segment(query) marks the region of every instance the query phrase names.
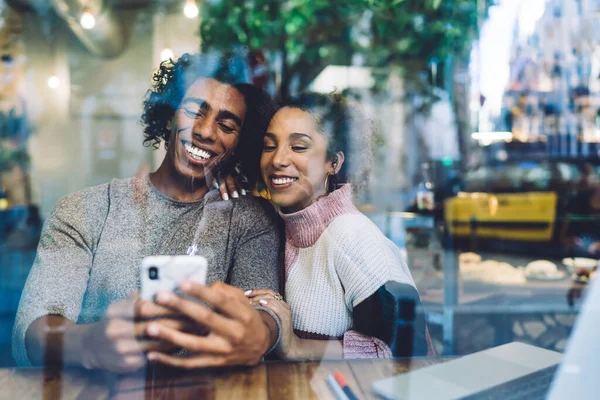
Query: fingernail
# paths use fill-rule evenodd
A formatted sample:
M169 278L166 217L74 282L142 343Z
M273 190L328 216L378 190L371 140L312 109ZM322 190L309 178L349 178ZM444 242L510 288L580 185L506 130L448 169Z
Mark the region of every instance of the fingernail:
M258 302L262 305L267 305L267 301L263 299L262 299Z
M154 353L148 353L147 355L147 359L151 361L157 360L156 359L156 357Z
M247 193L245 189L241 189L241 194L244 196L246 196Z
M227 193L223 194L223 199L224 201L228 201L229 199L229 197Z
M180 285L180 289L185 292L189 291L192 289L192 285L191 282L187 281L182 281Z
M232 193L232 197L235 198L239 198L239 195L237 191L235 191Z
M252 293L252 290L248 290L244 292L244 295L248 296L249 295Z
M170 292L166 292L162 291L164 292L159 292L156 297L157 302L162 303L167 303L172 300L173 297L171 293Z
M158 336L160 331L159 327L155 324L152 324L148 326L147 331L148 335L153 336Z

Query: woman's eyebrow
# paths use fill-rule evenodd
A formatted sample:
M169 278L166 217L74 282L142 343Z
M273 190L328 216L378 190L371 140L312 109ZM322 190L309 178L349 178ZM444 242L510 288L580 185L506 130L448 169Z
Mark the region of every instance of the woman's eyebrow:
M302 133L292 133L288 136L292 139L295 139L306 138L312 141L312 137L310 135Z

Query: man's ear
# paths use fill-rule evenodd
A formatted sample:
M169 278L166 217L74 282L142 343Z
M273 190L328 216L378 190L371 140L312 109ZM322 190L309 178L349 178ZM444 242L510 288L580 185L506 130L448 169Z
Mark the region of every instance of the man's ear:
M342 166L344 162L344 153L340 151L341 152L337 152L333 160L330 161L329 170L329 174L334 175L338 173L341 169Z

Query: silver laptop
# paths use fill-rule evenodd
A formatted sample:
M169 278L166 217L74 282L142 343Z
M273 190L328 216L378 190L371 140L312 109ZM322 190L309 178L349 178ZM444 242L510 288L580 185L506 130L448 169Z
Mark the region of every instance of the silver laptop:
M600 391L600 340L597 336L600 332L600 279L595 279L591 283L577 322L564 355L560 353L521 343L515 342L465 356L455 360L377 381L373 385L373 392L386 399L401 400L459 399L484 393L493 394L501 394L500 398L511 398L510 391L517 391L523 388L515 383L528 383L543 372L547 376L539 376L547 380L544 388L550 399L598 399Z
M596 278L591 283L582 308L566 349L565 354L549 392L548 398L552 400L573 399L600 399L600 279Z

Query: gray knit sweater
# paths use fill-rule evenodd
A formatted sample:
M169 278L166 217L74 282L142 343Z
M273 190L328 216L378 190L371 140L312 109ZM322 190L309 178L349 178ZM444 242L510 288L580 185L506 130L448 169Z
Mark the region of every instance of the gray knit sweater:
M243 196L229 201L221 201L217 190L210 191L203 200L192 202L178 202L167 197L151 184L149 176L114 181L110 183L90 188L68 195L60 200L45 225L39 245L36 259L28 278L21 298L13 332L13 355L20 366L30 365L25 345L25 333L33 321L42 316L50 314L60 315L78 323L91 323L99 320L110 304L123 299L140 288L139 267L143 258L152 255L184 255L197 237L198 254L208 258L207 282L223 281L243 289L256 288L270 288L277 291L277 262L279 246L279 233L275 214L270 206L261 199Z

